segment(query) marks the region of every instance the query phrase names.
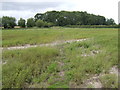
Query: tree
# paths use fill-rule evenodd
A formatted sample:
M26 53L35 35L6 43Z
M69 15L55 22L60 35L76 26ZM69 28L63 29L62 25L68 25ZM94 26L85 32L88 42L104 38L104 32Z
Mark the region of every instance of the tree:
M71 25L107 25L105 24L109 25L111 24L111 25L115 24L113 19L108 19L106 22L106 18L103 16L98 15L90 14L86 12L72 11L48 11L44 13L43 14L39 13L36 14L35 17L36 20L42 20L44 21L54 23L52 24L60 26Z
M27 20L27 27L31 27L35 26L35 22L34 18L30 18L28 19Z
M51 23L46 22L41 20L37 20L35 24L36 24L37 27L50 27L54 25Z
M18 20L18 26L23 27L27 26L25 24L25 21L26 23L25 19L20 18L20 20Z
M49 22L48 24L48 22L44 22L44 27L48 27L48 28L53 26L54 24Z
M43 17L41 17L45 14L37 13L34 17L35 19L35 23L38 19L42 20Z
M115 21L111 18L109 19L107 19L106 22L107 25L115 25Z
M59 16L58 23L56 23L60 26L64 26L67 25L67 19L66 18L61 16L60 18Z
M0 27L2 27L2 18L0 18Z
M37 27L44 27L45 26L45 22L44 22L41 20L37 20L35 24L36 24Z
M16 19L13 17L3 16L2 19L2 26L5 28L14 28L14 27L16 24Z

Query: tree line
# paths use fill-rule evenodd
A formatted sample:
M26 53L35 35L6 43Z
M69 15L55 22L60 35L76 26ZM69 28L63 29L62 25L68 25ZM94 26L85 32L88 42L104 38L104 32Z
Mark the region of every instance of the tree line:
M112 18L108 19L103 16L98 15L90 14L86 12L74 11L48 11L42 14L43 13L37 13L34 18L35 18L36 22L38 20L42 20L47 22L51 22L58 26L73 25L114 25L115 23L113 19Z
M48 11L44 13L38 13L33 17L35 18L29 18L26 20L22 18L19 19L17 24L16 23L16 19L13 17L4 16L2 17L2 21L1 26L3 26L5 28L15 28L13 27L17 25L19 26L24 28L27 27L33 27L35 26L40 27L44 27L59 26L77 25L115 25L115 23L113 19L112 18L108 19L103 16L98 15L90 14L86 12L74 11Z
M2 23L0 25L1 26L5 28L14 28L14 26L20 26L21 28L30 27L35 27L33 26L42 27L50 27L54 24L50 23L40 20L35 21L35 19L33 18L28 18L27 21L25 19L21 18L19 19L17 25L16 23L16 19L13 17L3 16L2 19Z

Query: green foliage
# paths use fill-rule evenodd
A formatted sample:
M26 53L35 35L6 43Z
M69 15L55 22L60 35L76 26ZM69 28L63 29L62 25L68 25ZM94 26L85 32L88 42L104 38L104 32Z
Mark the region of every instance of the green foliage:
M25 27L26 26L25 23L25 19L20 18L20 20L18 20L18 26Z
M39 27L50 27L54 25L52 23L48 23L44 21L40 20L37 20L36 22L36 26Z
M102 73L104 71L108 71L111 66L119 64L118 63L118 58L117 47L118 44L117 39L118 38L116 30L115 32L108 31L109 32L105 31L104 30L104 34L100 29L96 32L98 32L93 39L94 40L89 40L82 42L76 42L69 44L69 43L64 46L65 47L64 52L65 57L64 61L66 62L65 69L67 72L66 71L67 82L72 81L78 84L83 83L82 81L83 81L90 77L91 75L98 74ZM98 51L100 52L97 54L91 54L91 53L93 50ZM88 55L89 56L84 56L84 55ZM114 31L116 29L112 30ZM111 35L111 39L110 37ZM95 32L94 33L95 35Z
M3 52L3 60L4 60L8 63L4 65L3 66L3 88L12 88L13 86L13 88L17 87L15 88L25 87L26 83L30 84L30 83L37 81L33 78L40 77L42 72L45 72L45 67L46 69L48 65L58 54L58 50L54 48L51 48L43 47L41 48L33 48L22 50L6 51Z
M106 25L115 25L115 21L111 18L106 20Z
M110 67L117 64L117 61L118 59L114 57L117 57L117 55L115 51L116 50L118 49L114 48L110 48L114 46L113 44L111 45L113 46L109 46L109 43L113 42L113 43L117 43L115 42L117 40L113 40L110 42L106 42L104 45L105 48L102 48L102 45L100 45L100 43L104 44L102 42L98 41L96 41L100 39L95 39L94 42L90 41L92 42L85 41L87 42L82 42L70 44L67 44L64 51L65 55L66 65L65 70L67 71L66 73L67 79L68 81L72 81L79 84L80 86L80 83L84 83L81 81L83 81L90 77L91 75L98 74L102 73L104 71L108 71ZM101 53L93 55L91 55L91 51L94 51L92 50L97 50L97 51L101 50ZM88 56L80 56L82 55L85 54L90 55ZM97 46L97 43L100 42L99 44L100 46ZM106 37L108 41L110 39ZM90 46L88 47L83 47L85 46ZM114 81L116 79L114 78L113 78ZM117 44L115 45L117 48ZM110 79L113 79L112 78L111 76ZM108 85L107 89L109 87ZM111 55L112 52L112 57ZM103 82L105 82L104 80ZM105 52L106 51L108 52ZM107 79L106 80L107 82Z
M52 47L42 47L32 48L21 50L11 50L9 51L3 50L3 55L2 59L7 62L7 63L3 65L3 87L15 87L26 88L32 86L34 87L32 88L38 88L42 87L47 88L70 88L69 83L72 82L76 85L80 86L86 79L90 78L96 74L99 74L103 72L107 73L109 69L113 66L118 64L118 51L117 53L118 47L118 29L108 28L71 28L56 27L52 28L44 28L28 29L22 30L24 29L8 30L3 30L3 46L12 46L16 45L33 44L49 43L54 42L60 40L70 40L84 38L88 38L88 40L79 42L66 43L64 44ZM104 87L117 87L117 82L116 78L112 75L106 75L104 79L100 79L103 83ZM64 76L61 77L59 74L61 71L64 72ZM98 51L98 53L90 54L94 51ZM65 64L61 66L58 62L61 62ZM87 87L92 88L90 85ZM85 54L89 56L84 56ZM70 87L74 87L74 85Z
M27 21L27 27L34 27L35 26L35 22L34 18L28 18Z
M2 18L0 16L0 27L2 27Z
M67 21L65 17L62 16L58 18L57 23L59 26L63 26L67 25Z
M100 79L103 85L103 87L108 88L118 88L118 79L117 75L113 74L106 74L108 75L101 76Z
M45 23L44 26L45 27L50 27L54 26L54 24L49 22L50 23L46 22L43 23Z
M63 27L77 28L120 28L120 26L118 25L67 25Z
M74 11L48 11L42 14L40 13L38 13L33 17L35 18L28 18L27 20L27 24L26 26L29 27L34 27L36 25L38 27L50 27L54 25L59 26L67 26L65 25L69 26L74 25L74 26L78 27L82 27L81 26L75 26L77 25L90 25L90 26L86 26L88 27L92 27L91 26L92 25L116 25L115 21L112 18L108 19L107 19L103 16L98 15L90 14L86 12ZM16 26L15 20L16 22L15 18L6 16L3 16L2 21L2 26L4 26L4 28L14 28L15 24ZM18 22L18 25L22 27L26 27L25 26L25 20L21 18ZM93 28L96 27L103 27L101 26L92 26ZM107 27L112 27L110 26L104 26ZM83 27L85 26L82 26Z
M13 17L3 16L2 19L2 26L5 28L14 28L14 27L16 24L16 19Z
M39 27L44 27L45 26L45 22L41 20L37 20L36 22L36 26Z
M106 33L108 36L107 32L109 31L110 34L114 33L119 29L100 28L102 29L96 28L89 28L91 29L87 28L66 28L60 27L54 28L55 27L51 28L41 28L43 29L38 28L32 29L34 28L30 29L24 29L8 30L3 30L2 33L2 46L5 47L12 46L16 46L28 44L32 44L30 45L36 44L49 43L54 42L58 40L68 40L73 39L88 38L94 37L100 35L104 33L102 32L106 32Z
M90 84L86 87L89 88L94 88L93 85Z
M49 88L69 88L68 85L60 82L58 82L48 87ZM66 90L68 89L64 89L62 90Z
M57 65L58 64L55 63L51 64L48 68L48 72L55 72L57 68Z
M90 14L86 12L72 11L48 11L42 14L40 13L38 13L34 16L36 21L39 20L39 19L44 21L53 23L58 26L73 25L107 25L105 24L109 25L113 25L115 24L113 19L110 19L106 21L106 18L103 16L98 15Z

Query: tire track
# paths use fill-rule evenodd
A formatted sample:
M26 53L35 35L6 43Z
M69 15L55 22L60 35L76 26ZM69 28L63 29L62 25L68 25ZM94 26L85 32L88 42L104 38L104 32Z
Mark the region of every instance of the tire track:
M66 43L71 43L76 41L77 42L84 41L88 39L73 39L75 40L70 40L62 41L58 41L50 43L45 44L33 45L27 44L23 46L18 46L6 47L7 48L2 47L2 50L11 50L20 49L24 49L33 47L37 47L48 46L54 46Z

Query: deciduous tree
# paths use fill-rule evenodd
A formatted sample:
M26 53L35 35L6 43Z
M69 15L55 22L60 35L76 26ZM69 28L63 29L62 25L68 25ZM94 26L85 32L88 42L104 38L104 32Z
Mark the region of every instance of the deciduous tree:
M25 19L20 18L20 20L18 20L18 26L23 27L27 26L25 24L25 21L26 23Z
M5 28L14 28L14 27L16 24L16 19L13 17L3 16L2 19L2 26Z
M28 18L27 21L27 27L31 27L35 26L35 22L34 18Z

